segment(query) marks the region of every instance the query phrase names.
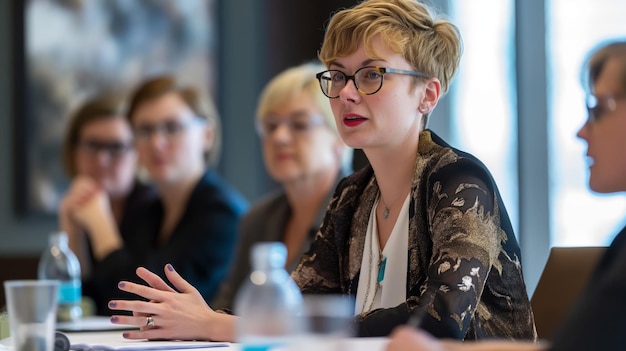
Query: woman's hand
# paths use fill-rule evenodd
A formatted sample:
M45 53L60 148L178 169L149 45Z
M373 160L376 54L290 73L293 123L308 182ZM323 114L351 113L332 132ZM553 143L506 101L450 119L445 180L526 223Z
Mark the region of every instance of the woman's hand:
M180 293L173 289L157 275L142 267L137 269L137 275L150 286L146 286L124 281L119 283L119 289L142 297L150 301L135 301L114 300L109 303L110 309L131 311L134 316L123 316L115 315L111 317L111 323L136 325L142 328L138 331L132 331L124 332L123 337L130 339L171 339L194 340L234 341L235 316L215 312L211 309L197 290L177 273L171 265L167 264L164 269L167 278ZM148 323L149 319L155 323L151 327Z
M109 199L106 193L96 184L90 181L91 184L80 184L84 187L77 196L77 200L72 209L72 218L84 228L90 231L94 231L100 224L103 220L115 222L115 220L111 208Z
M59 211L59 223L62 231L66 232L70 237L75 236L82 232L84 228L78 220L74 216L74 212L90 199L92 195L99 191L99 187L94 181L87 177L81 176L77 176L72 182L70 187L64 196L60 204Z
M96 182L87 177L79 176L74 180L70 189L62 201L59 216L61 228L68 233L71 250L77 250L81 247L82 233L87 232L90 238L92 251L96 260L101 260L114 251L122 247L123 243L114 217L111 208L109 199L107 195Z
M390 341L387 347L386 351L436 351L453 350L450 348L446 347L440 342L425 332L410 327L404 326L405 327L400 327L395 330L390 337Z
M547 344L528 342L518 342L506 340L494 340L471 342L462 342L455 340L438 340L422 330L404 326L396 329L390 337L390 341L385 351L545 351L548 346Z

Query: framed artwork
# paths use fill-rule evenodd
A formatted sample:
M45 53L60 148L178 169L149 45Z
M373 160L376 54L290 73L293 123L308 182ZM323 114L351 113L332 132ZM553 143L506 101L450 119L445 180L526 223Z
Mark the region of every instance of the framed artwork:
M68 119L85 99L102 91L116 91L127 93L145 78L166 73L175 75L183 82L193 85L211 95L215 92L217 65L217 0L30 0L15 2L15 95L16 108L15 119L15 203L18 214L54 214L70 181L61 166L61 147Z

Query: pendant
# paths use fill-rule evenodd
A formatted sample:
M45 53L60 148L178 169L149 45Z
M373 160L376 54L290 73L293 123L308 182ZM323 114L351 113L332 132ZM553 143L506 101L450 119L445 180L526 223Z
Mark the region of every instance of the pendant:
M386 261L387 259L385 256L384 258L379 264L379 270L377 279L377 283L380 284L384 279L386 265Z
M385 208L383 212L383 218L386 219L388 218L389 214L389 209L387 208Z

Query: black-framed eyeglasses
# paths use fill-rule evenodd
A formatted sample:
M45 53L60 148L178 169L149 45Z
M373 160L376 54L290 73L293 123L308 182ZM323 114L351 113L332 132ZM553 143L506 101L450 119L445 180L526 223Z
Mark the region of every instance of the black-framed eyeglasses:
M172 140L182 134L182 132L196 125L204 125L207 121L200 117L194 117L183 120L169 120L159 123L152 124L146 123L137 125L133 130L135 137L138 142L146 142L150 140L153 135L160 134L168 140Z
M588 114L588 123L592 124L604 116L606 113L613 112L617 109L617 102L620 100L626 99L626 94L614 95L598 95L590 94L586 96L586 106Z
M430 76L420 72L398 69L376 66L365 66L356 70L353 75L348 75L339 70L329 70L318 73L316 77L319 81L322 92L329 98L338 98L341 90L346 86L348 81L352 80L360 93L366 95L371 95L377 93L382 87L384 79L384 75L389 73L394 74L410 75L421 78L429 78Z
M77 143L77 147L81 150L91 155L96 155L102 152L106 154L110 157L115 159L120 158L128 152L133 149L132 141L127 142L119 141L105 141L88 139L86 140L82 140Z
M307 135L316 127L325 124L325 120L323 116L319 114L296 113L288 117L268 116L257 119L255 124L258 135L262 138L268 137L276 132L282 124L285 124L288 129L292 134L300 136Z

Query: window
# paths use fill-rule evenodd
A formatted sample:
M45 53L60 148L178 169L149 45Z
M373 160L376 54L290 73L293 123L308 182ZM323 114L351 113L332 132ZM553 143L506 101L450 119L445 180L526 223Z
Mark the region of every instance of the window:
M622 0L548 0L546 4L546 12L548 33L546 37L549 114L548 126L550 173L551 244L555 246L585 246L608 245L623 223L624 214L626 214L626 200L621 196L598 195L591 192L587 186L588 172L584 157L586 150L586 144L574 136L586 118L582 89L579 80L581 67L588 52L600 42L604 40L626 35L624 24L624 13L626 13L626 3Z
M495 178L516 233L518 233L518 202L516 117L514 41L513 0L480 0L472 1L456 0L449 2L451 20L459 27L464 43L464 50L459 71L450 93L451 105L451 143L461 149L473 154L484 162Z

